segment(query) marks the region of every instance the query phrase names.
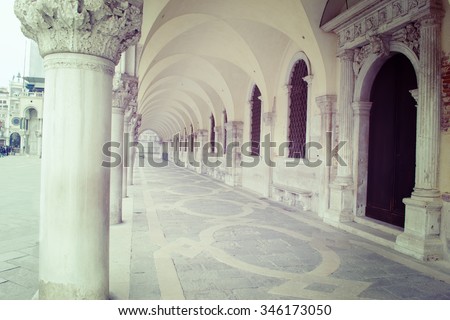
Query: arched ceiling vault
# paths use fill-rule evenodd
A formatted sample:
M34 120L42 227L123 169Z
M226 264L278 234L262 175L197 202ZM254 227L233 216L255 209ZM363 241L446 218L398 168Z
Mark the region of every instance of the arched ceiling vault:
M335 93L334 65L330 63L335 55L336 39L320 30L319 22L327 0L285 0L281 1L269 0L184 0L144 0L144 20L141 39L142 51L139 63L139 112L143 114L143 127L152 129L157 127L164 136L183 130L193 124L196 129L208 129L210 113L214 113L217 123L222 123L222 111L226 109L229 120L245 121L243 111L249 96L248 89L255 82L261 91L265 112L270 110L271 102L285 83L280 83L286 70L282 70L283 59L290 59L285 54L293 45L300 51L304 51L311 61L314 80L322 84L323 94Z

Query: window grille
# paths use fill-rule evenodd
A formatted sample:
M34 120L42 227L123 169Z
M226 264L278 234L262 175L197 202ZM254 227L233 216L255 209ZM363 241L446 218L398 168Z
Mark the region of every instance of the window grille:
M224 139L223 137L224 144L223 149L224 147L224 153L226 153L227 149L227 132L226 125L228 121L227 117L227 113L225 109L224 112Z
M299 60L294 66L290 82L290 95L289 118L289 158L305 158L306 129L307 119L308 83L302 79L308 75L308 69L306 64L303 60Z
M215 121L214 116L212 113L210 118L211 120L210 138L211 150L212 153L215 153Z
M251 100L251 155L256 156L260 155L260 141L261 119L261 102L260 98L261 94L259 88L255 85L253 89L253 92Z
M194 136L193 127L191 123L190 130L191 128L190 141L190 152L193 153L194 151Z

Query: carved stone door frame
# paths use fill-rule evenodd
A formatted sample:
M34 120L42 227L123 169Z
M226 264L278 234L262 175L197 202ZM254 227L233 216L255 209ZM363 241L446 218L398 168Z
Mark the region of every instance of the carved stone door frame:
M403 0L381 1L374 0L361 2L330 21L321 28L328 32L335 32L338 36L338 56L345 54L345 63L341 58L341 72L349 72L348 68L353 67L354 80L342 82L340 94L352 94L352 104L348 103L349 97L339 97L338 109L340 114L340 132L346 130L345 126L354 126L348 129L351 133L352 170L350 180L353 184L351 198L346 201L352 204L351 212L355 216L365 216L367 188L368 137L370 110L371 106L370 93L375 77L384 63L395 52L404 54L411 62L415 69L418 81L418 90L414 96L418 101L416 146L416 179L414 191L410 198L403 199L406 207L404 232L397 238L396 249L417 258L426 260L438 258L442 255L442 243L439 237L441 208L440 193L437 187L440 127L440 106L441 102L440 83L440 60L441 51L440 38L440 26L443 14L440 0ZM335 220L341 221L343 216L348 216L348 211L344 215L337 210L331 210L336 215ZM352 64L347 63L350 57ZM352 113L348 112L351 107Z

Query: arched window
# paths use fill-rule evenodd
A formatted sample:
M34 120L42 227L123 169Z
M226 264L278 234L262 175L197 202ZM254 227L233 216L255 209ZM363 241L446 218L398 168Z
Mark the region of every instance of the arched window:
M224 137L223 139L224 143L223 150L224 148L224 153L226 153L227 149L227 132L226 125L228 121L227 116L227 111L225 110L223 111L224 117Z
M299 60L294 66L291 76L290 83L290 94L289 117L289 158L304 158L305 156L306 130L307 124L307 112L308 90L308 83L302 78L308 76L308 68L304 60Z
M215 121L214 116L212 113L210 117L211 122L210 127L210 136L211 152L214 153L215 151Z
M253 91L251 101L251 155L256 156L260 155L260 142L261 120L261 102L260 98L261 94L259 89L255 84Z
M191 123L190 128L190 152L193 153L194 151L194 135L193 126Z

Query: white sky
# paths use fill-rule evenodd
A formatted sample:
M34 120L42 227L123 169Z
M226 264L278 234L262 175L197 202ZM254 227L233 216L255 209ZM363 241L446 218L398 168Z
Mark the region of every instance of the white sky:
M24 60L26 43L26 39L20 30L20 21L15 17L13 9L14 4L14 0L0 0L0 87L6 87L13 76L20 72L21 76L24 73Z

